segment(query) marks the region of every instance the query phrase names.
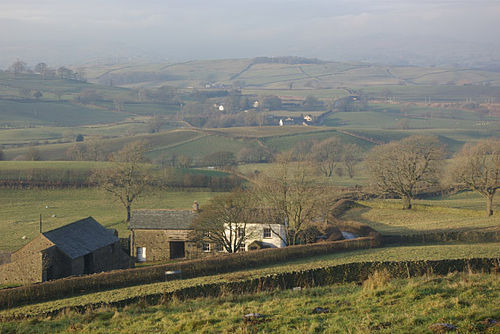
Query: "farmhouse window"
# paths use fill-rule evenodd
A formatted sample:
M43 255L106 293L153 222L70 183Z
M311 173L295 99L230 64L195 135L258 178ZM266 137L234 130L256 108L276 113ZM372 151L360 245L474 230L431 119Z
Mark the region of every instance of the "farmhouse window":
M210 244L208 243L204 243L203 242L202 247L203 252L210 252Z
M269 239L267 238L272 238L272 233L271 228L264 228L263 231L263 238Z
M137 259L139 262L143 262L146 261L146 247L138 247L137 250Z

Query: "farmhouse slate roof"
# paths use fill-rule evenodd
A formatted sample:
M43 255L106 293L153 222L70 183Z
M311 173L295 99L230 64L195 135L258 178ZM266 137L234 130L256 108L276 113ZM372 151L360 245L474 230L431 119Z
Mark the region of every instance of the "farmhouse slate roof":
M53 230L42 233L46 238L52 242L64 253L68 256L73 259L83 256L103 247L113 244L119 241L119 239L112 231L105 228L101 225L92 217L88 217Z
M129 225L129 229L154 229L177 230L187 230L192 229L191 225L193 220L198 216L198 213L191 210L134 210Z

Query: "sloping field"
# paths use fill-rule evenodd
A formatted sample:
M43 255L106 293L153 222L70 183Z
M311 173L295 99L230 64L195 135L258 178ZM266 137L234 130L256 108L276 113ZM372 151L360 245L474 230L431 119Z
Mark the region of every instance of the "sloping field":
M89 124L109 123L114 122L121 121L130 116L130 114L89 107L83 105L66 102L54 102L32 101L23 102L11 100L0 100L0 112L1 126L18 127L25 127L29 125L75 126Z
M166 131L154 134L143 134L132 136L125 136L123 133L121 137L106 139L101 139L102 147L105 156L110 153L115 152L119 150L128 143L136 141L145 141L152 148L163 145L170 145L176 143L185 141L193 138L199 136L199 132L196 130L184 129L178 129L176 130ZM63 160L67 159L66 154L67 149L74 145L74 141L70 143L43 145L35 146L40 152L42 160ZM4 152L7 159L12 159L23 154L27 151L28 147L16 148L6 149Z
M383 234L412 234L463 230L500 231L500 217L499 213L488 218L485 213L485 200L475 193L465 192L456 195L439 197L426 200L415 200L412 210L402 210L400 200L381 200L359 201L360 206L351 209L343 215L343 219L358 221L368 225ZM494 210L500 210L500 199L497 195L494 202Z
M445 277L432 276L408 279L387 279L372 288L353 283L306 289L302 291L278 291L239 295L231 294L213 298L201 298L194 300L165 302L160 305L135 304L124 308L103 308L82 314L68 312L56 318L27 320L0 324L0 330L7 332L40 332L63 333L76 331L80 333L150 333L154 332L171 333L205 333L209 332L238 333L260 332L265 333L347 333L351 332L362 333L423 333L430 332L429 326L436 323L451 323L461 332L474 332L497 333L494 321L499 318L499 277L483 274L456 274ZM267 316L263 322L244 322L242 315L258 312ZM312 311L318 307L327 308L329 312L316 314Z
M357 262L378 261L429 260L486 257L496 258L500 256L500 246L497 242L490 244L472 244L464 245L454 244L419 246L389 247L340 253L288 262L276 265L224 274L150 284L101 292L41 303L0 311L0 317L19 315L47 313L69 307L75 307L89 304L110 303L137 297L143 297L154 294L166 293L184 288L222 282L237 282L281 273L307 270L317 268L322 268L335 265Z

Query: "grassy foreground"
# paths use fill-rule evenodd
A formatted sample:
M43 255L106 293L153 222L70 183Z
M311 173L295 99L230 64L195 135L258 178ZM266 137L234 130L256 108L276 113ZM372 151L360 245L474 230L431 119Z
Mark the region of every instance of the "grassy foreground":
M83 314L69 312L53 318L27 320L0 324L0 332L5 333L150 333L154 332L171 333L275 333L279 332L308 333L330 332L335 333L415 333L428 332L429 326L435 323L451 323L462 333L498 333L500 328L485 323L485 319L500 319L500 277L496 274L451 274L445 277L432 276L401 280L395 280L381 273L369 278L362 286L355 284L345 284L294 291L279 291L249 295L228 295L217 298L203 298L182 302L174 300L155 306L136 304L120 308L103 308ZM246 323L241 317L254 311L268 316L266 321L259 323ZM315 314L311 311L317 307L329 308L331 313Z
M500 258L500 243L487 243L483 244L448 244L413 246L387 247L354 251L307 258L266 266L217 275L207 276L128 287L50 301L0 311L0 318L24 315L36 315L66 308L84 306L95 303L109 303L121 301L134 297L142 297L154 294L171 292L184 288L214 283L243 281L280 273L306 270L356 262L383 261L426 260L454 259L465 258Z

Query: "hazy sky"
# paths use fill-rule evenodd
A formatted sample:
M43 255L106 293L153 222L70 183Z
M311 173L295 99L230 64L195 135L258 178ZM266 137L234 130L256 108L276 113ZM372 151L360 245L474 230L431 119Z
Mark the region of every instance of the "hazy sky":
M81 63L88 60L129 57L173 61L191 59L292 55L313 57L332 60L361 60L385 62L441 64L458 62L466 64L500 59L500 0L306 0L90 0L0 0L0 65L4 66L11 63L18 57L31 64L45 60L49 65Z

